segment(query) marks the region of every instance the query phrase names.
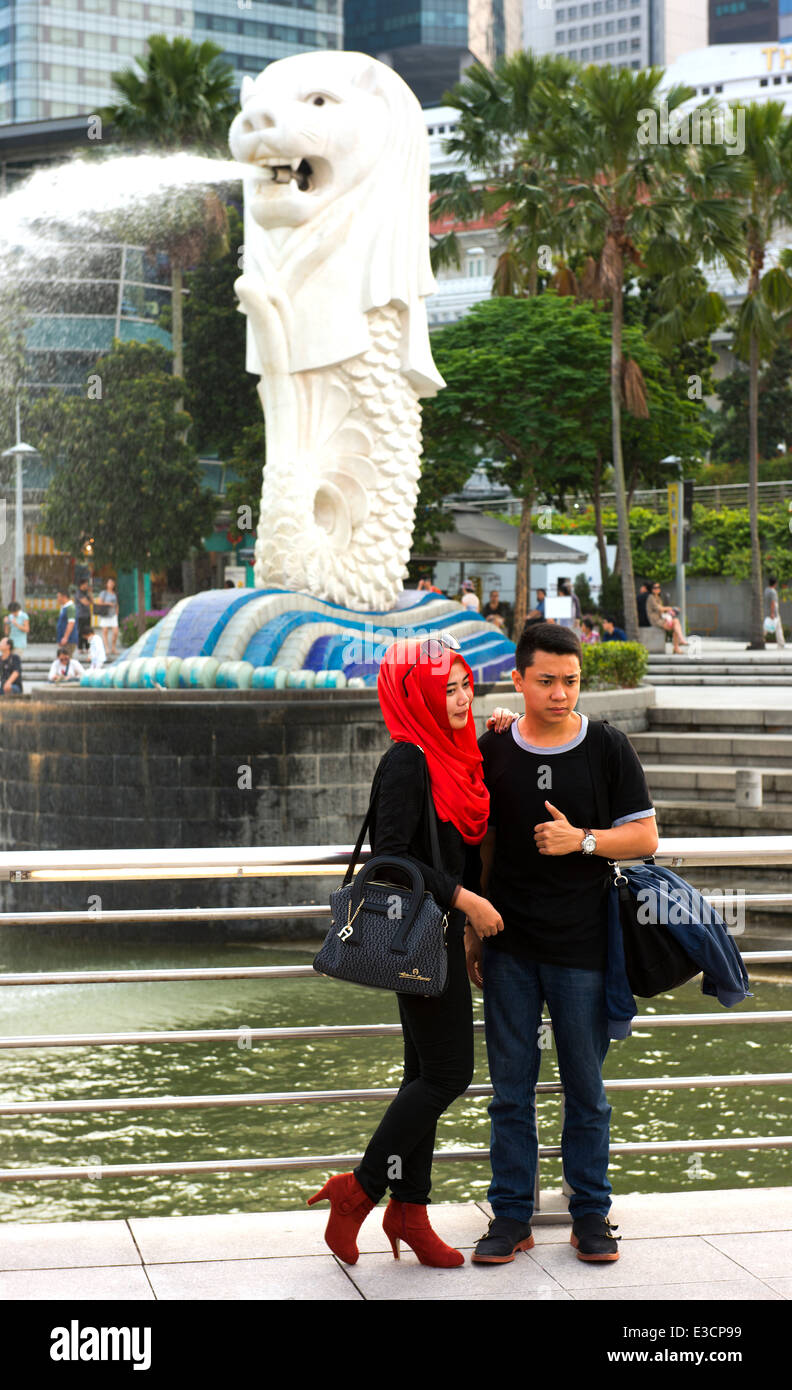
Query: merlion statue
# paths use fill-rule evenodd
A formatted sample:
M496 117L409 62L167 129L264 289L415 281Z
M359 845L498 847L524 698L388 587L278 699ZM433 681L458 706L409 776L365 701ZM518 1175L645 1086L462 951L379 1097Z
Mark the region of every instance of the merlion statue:
M354 609L390 610L400 593L410 550L420 468L420 397L434 395L444 384L432 361L424 300L433 290L428 233L428 141L419 103L405 83L387 66L363 54L325 51L302 54L271 63L255 80L244 78L240 112L231 125L230 144L234 157L252 167L245 179L244 269L235 287L247 320L247 369L260 375L259 391L266 419L267 447L255 565L256 586L287 586Z

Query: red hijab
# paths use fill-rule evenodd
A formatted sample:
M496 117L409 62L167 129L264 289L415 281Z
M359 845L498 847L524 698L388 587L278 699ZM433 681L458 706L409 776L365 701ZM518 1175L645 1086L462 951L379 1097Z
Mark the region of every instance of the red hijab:
M394 740L414 743L423 749L427 759L432 794L439 820L453 822L467 843L478 844L486 832L489 813L489 795L482 776L482 763L472 713L463 729L452 729L448 721L446 694L450 668L458 659L470 678L470 687L473 692L473 676L470 667L458 652L445 647L439 657L433 658L422 651L416 638L395 642L384 655L378 674L378 695L386 725Z

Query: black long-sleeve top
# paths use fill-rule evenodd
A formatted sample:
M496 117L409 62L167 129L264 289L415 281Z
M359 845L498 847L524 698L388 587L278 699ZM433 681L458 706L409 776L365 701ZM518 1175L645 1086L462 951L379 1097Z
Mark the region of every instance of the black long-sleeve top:
M460 885L480 893L481 862L478 845L467 845L454 823L437 819L438 840L442 869L433 868L426 792L425 755L414 743L394 742L379 764L373 785L377 789L369 824L369 839L373 855L395 855L413 860L423 875L425 886L443 910L451 910L454 892ZM464 915L456 913L458 930L464 925Z

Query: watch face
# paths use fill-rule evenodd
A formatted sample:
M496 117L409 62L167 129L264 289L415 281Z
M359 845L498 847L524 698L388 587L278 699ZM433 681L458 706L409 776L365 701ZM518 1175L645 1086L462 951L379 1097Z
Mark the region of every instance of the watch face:
M596 838L590 834L584 837L582 844L583 853L592 854L596 846Z

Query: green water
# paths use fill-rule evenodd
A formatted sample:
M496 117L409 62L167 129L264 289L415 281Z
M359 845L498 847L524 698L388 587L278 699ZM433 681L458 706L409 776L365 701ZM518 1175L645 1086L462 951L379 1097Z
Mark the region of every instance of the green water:
M400 1078L400 1038L256 1042L246 1048L235 1041L165 1045L3 1050L0 1096L7 1101L337 1089L397 1085ZM0 1168L164 1162L361 1151L384 1107L376 1101L172 1111L3 1117ZM320 979L11 987L0 988L0 1035L188 1029L226 1029L398 1021L392 996ZM0 1221L46 1221L255 1211L299 1208L322 1179L318 1170L280 1172L0 1183ZM612 1141L792 1134L792 1087L756 1086L653 1093L612 1093ZM637 1022L633 1038L611 1045L605 1077L784 1072L790 1067L788 1024L643 1030ZM0 972L310 963L314 950L251 946L155 945L28 943L17 934L0 939ZM785 1185L788 1180L789 1150L626 1156L610 1164L614 1193ZM487 1100L462 1098L440 1121L438 1148L488 1146ZM433 1198L438 1201L485 1198L488 1179L486 1164L452 1163L435 1165ZM674 994L641 1005L644 1013L724 1013L694 982ZM792 1009L792 977L754 980L754 995L735 1012ZM558 1097L539 1100L540 1143L558 1143ZM484 1038L478 1037L475 1082L487 1082ZM543 1186L560 1185L560 1163L542 1163ZM556 1079L554 1053L545 1052L541 1080Z

